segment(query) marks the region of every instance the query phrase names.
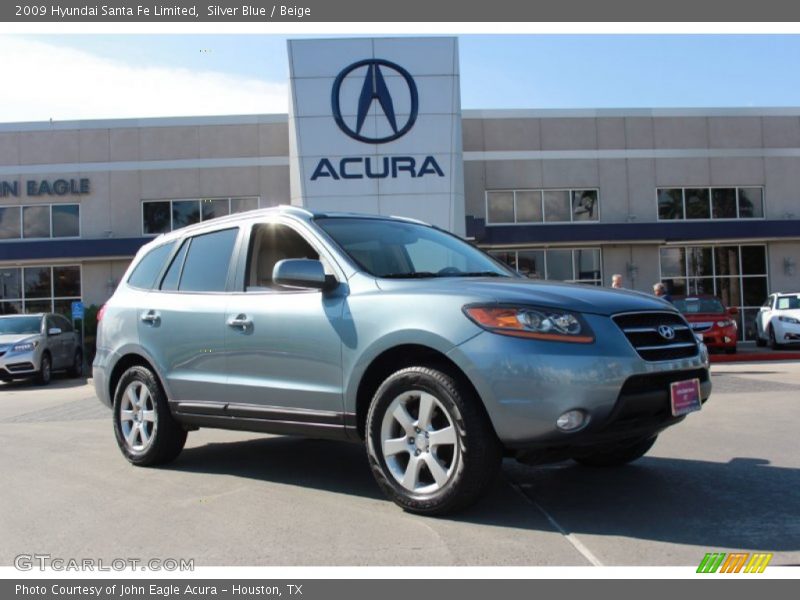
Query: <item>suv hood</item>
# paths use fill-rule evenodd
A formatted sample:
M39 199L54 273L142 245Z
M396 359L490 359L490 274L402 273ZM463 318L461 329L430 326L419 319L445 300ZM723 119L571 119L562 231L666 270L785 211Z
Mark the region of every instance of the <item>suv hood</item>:
M377 280L378 286L387 291L426 294L444 294L474 297L487 302L532 305L605 315L638 311L665 311L678 312L670 303L640 292L625 290L615 290L585 285L537 281L526 279L502 278L452 278Z
M0 334L0 347L8 345L13 345L25 341L37 339L40 336L37 334L32 334L29 333L25 334Z

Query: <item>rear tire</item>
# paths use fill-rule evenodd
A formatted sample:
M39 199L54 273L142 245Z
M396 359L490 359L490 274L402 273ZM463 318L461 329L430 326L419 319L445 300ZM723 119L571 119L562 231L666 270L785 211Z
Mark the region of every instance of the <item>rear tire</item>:
M367 418L367 453L373 474L383 493L407 512L426 515L443 515L463 509L474 503L489 490L499 471L502 457L502 449L480 401L468 387L447 373L433 368L415 366L398 371L386 379L375 394Z
M610 446L601 447L582 455L573 457L573 460L583 465L593 467L614 467L624 465L634 461L645 455L653 446L658 436L656 435L651 437L623 442Z
M116 439L121 451L128 461L137 466L154 466L169 463L179 455L185 444L187 433L174 419L170 412L166 396L155 374L148 368L141 366L133 366L123 373L117 386L113 407L113 424Z

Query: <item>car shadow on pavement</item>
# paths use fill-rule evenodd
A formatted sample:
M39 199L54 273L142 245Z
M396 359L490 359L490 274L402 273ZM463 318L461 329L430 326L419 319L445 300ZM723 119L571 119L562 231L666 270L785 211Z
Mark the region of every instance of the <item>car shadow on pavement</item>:
M4 390L18 390L22 391L28 389L42 391L53 389L67 389L81 387L87 384L87 377L74 378L62 373L54 373L49 384L45 386L39 385L38 382L32 379L17 379L6 382L0 382L0 393Z
M209 444L185 449L176 461L165 468L189 472L211 473L238 476L372 498L383 498L371 474L364 448L361 444L319 439L310 439L288 436Z
M504 476L529 502L532 509L544 511L568 533L623 537L679 544L689 544L710 548L732 548L771 551L799 551L800 544L800 469L772 466L766 459L735 457L726 462L716 462L656 457L646 457L630 465L609 469L583 467L571 462L542 467L529 467L506 460ZM486 520L480 506L460 516L459 520L515 527L513 515Z
M569 462L533 468L507 459L493 491L477 505L447 519L459 522L522 529L554 530L543 510L568 533L623 537L712 548L734 548L771 551L799 551L800 543L800 469L773 466L764 459L737 457L726 462L646 457L633 464L615 469L588 468ZM187 449L169 468L186 472L215 473L256 479L375 499L384 498L371 474L362 444L287 437L272 437L227 443L213 443Z

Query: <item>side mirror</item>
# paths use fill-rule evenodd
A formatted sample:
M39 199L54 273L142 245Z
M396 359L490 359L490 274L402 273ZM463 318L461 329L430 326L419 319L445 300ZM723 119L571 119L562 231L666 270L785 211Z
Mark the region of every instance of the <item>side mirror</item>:
M277 262L273 270L273 282L281 286L296 288L300 288L326 290L331 288L333 281L326 277L322 263L318 260L306 259L286 259Z
M62 329L58 327L52 327L48 329L48 336L54 336L59 335L62 333Z
M728 314L732 316L735 316L739 314L739 309L736 307L732 307L728 308Z

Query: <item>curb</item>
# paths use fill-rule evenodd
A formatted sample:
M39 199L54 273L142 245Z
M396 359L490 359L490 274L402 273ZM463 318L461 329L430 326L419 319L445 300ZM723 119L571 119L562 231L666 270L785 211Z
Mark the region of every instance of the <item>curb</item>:
M740 352L732 355L724 354L711 354L709 358L711 363L748 362L800 360L800 352L793 351L783 352L768 352Z

